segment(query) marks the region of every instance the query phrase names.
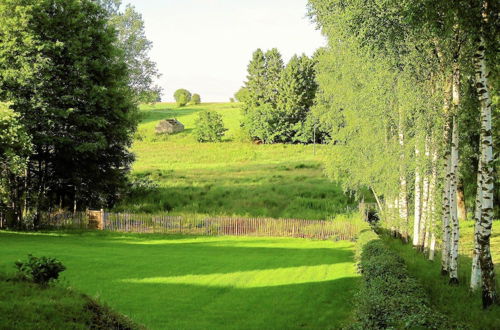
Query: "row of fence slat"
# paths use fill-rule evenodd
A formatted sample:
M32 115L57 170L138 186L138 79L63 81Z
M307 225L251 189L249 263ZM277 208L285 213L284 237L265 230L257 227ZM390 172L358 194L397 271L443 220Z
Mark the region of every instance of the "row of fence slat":
M349 240L354 238L360 229L357 224L346 221L322 220L282 219L260 218L216 217L195 217L139 214L129 213L105 213L103 226L105 230L121 232L154 233L189 234L198 235L217 235L295 237L322 239L328 239Z
M44 215L42 221L43 227L48 228L63 229L67 228L78 229L102 229L117 232L144 233L187 234L193 235L254 236L289 237L322 239L349 240L354 239L361 228L359 223L345 220L313 220L291 219L257 218L227 217L175 216L159 214L116 213L100 211L91 211L87 212L63 212Z

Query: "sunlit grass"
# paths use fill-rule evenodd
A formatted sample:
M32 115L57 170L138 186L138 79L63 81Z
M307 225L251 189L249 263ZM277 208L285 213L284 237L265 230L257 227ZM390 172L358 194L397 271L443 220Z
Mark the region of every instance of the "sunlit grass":
M245 237L208 237L120 234L96 232L33 235L22 233L0 232L0 271L14 271L13 262L29 253L58 257L68 268L63 274L63 283L98 298L117 310L152 329L288 329L311 328L315 329L338 328L350 319L353 295L358 283L358 277L353 260L353 243L283 238Z
M240 105L236 103L222 103L204 104L179 108L172 104L161 104L142 106L143 121L139 126L133 148L136 158L132 171L134 177L147 177L159 185L159 189L153 192L129 197L115 208L119 211L146 212L150 213L167 212L174 214L203 214L233 216L256 217L323 219L331 217L355 206L353 198L344 194L339 185L328 180L324 173L322 166L327 147L323 145L316 146L316 154L314 146L295 144L257 145L244 139L240 126L241 116ZM192 132L198 112L208 110L220 113L228 130L223 143L196 143ZM176 118L185 125L186 131L169 136L155 134L154 130L159 121L167 118Z

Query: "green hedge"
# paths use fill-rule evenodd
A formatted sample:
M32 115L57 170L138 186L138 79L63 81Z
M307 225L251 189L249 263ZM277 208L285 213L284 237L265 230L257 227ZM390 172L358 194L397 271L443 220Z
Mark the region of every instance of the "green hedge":
M377 329L386 328L409 329L437 329L456 328L458 325L453 325L442 315L432 309L428 298L423 288L414 278L410 277L403 260L396 253L392 251L371 231L367 230L361 233L357 243L357 250L356 255L359 269L363 276L363 282L359 291L356 296L356 323L352 324L350 328L355 329Z

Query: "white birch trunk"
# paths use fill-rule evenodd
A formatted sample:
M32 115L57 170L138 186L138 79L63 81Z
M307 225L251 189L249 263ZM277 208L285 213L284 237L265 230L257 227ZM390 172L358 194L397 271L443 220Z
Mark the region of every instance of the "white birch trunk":
M458 163L459 159L459 154L458 149L459 145L458 126L458 118L457 118L460 102L460 72L458 68L455 68L453 75L453 115L452 130L451 153L450 186L450 219L451 225L450 252L449 272L450 284L458 284L458 264L459 242L459 226L457 206Z
M474 218L475 222L474 237L474 246L472 262L472 267L470 285L471 290L475 291L481 287L481 272L479 259L480 249L477 237L479 230L479 226L481 218L482 205L482 177L481 173L482 163L482 158L480 155L478 164L477 183ZM484 140L481 133L480 141ZM482 154L481 149L480 152Z
M435 211L436 201L435 197L436 195L436 185L438 174L437 166L438 156L437 150L434 149L432 159L431 168L432 166L431 174L431 178L429 184L429 199L428 203L429 211L429 216L430 226L429 224L430 232L429 255L429 260L434 260L435 253L436 239L435 229L436 209Z
M415 203L414 212L414 217L413 240L413 246L416 247L418 246L420 229L421 213L423 204L421 200L422 195L421 190L421 179L420 175L419 156L419 150L417 146L415 149L415 156L417 165L415 171L415 195L414 199ZM425 177L424 179L424 188L425 186ZM425 202L425 196L424 198L424 204ZM425 187L424 190L425 193Z
M402 238L406 243L408 240L408 211L407 188L406 173L404 165L405 157L404 149L405 145L404 144L403 121L403 115L400 110L399 116L398 139L400 147L400 174L399 180L400 184L398 201L399 199L399 224L398 228Z
M475 55L476 77L476 86L481 108L481 132L482 140L480 141L481 157L481 183L482 187L481 198L481 214L475 235L479 246L479 259L481 268L482 280L482 289L483 307L486 308L495 303L497 298L494 266L491 255L490 248L490 239L493 222L493 191L494 187L493 168L493 152L491 99L488 84L488 75L485 56L485 43L484 38L481 34L478 50Z
M442 201L442 232L441 265L441 273L444 275L448 274L449 270L450 256L450 214L450 190L451 154L450 149L451 127L450 116L449 112L450 108L450 101L449 97L451 85L446 82L444 104L443 108L446 118L444 130L445 152L444 151L445 165L445 178Z

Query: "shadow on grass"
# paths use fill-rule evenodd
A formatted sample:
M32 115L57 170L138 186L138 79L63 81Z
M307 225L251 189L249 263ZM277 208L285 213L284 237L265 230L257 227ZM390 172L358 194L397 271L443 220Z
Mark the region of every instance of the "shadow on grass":
M320 329L336 329L346 325L351 315L354 292L359 282L358 277L342 277L337 279L327 281L248 288L236 288L228 286L212 286L188 284L128 283L121 281L119 283L121 294L129 299L127 303L113 302L122 311L133 316L134 319L145 324L156 324L158 328L181 329L224 329L228 328L253 329L299 329L303 328ZM162 307L161 314L157 311L152 312L146 317L140 311L154 304ZM133 299L136 292L141 292L141 299Z
M73 234L68 231L59 236L49 233L34 235L30 233L10 232L0 232L2 243L12 246L23 246L24 241L30 244L24 246L26 250L24 254L19 251L13 261L29 253L60 256L63 263L68 255L72 258L82 258L93 264L97 272L103 267L115 267L116 272L127 274L127 278L132 277L136 278L191 275L196 274L230 273L244 271L252 271L294 267L305 267L351 263L353 259L352 243L344 242L337 243L335 247L318 247L314 245L327 246L334 243L323 241L312 241L304 240L304 248L297 248L302 239L271 238L267 239L232 239L228 237L217 237L178 235L174 236L153 234L133 234L86 232L79 234ZM248 244L242 246L235 244Z
M1 252L0 268L13 266L14 261L30 253L55 257L62 261L67 267L62 278L73 287L93 296L97 296L114 308L153 329L212 329L231 328L260 329L339 328L348 319L352 308L353 293L359 281L354 272L352 243L344 242L313 241L297 239L206 237L151 235L87 232L77 234L63 233L57 237L52 233L28 233L0 232Z

